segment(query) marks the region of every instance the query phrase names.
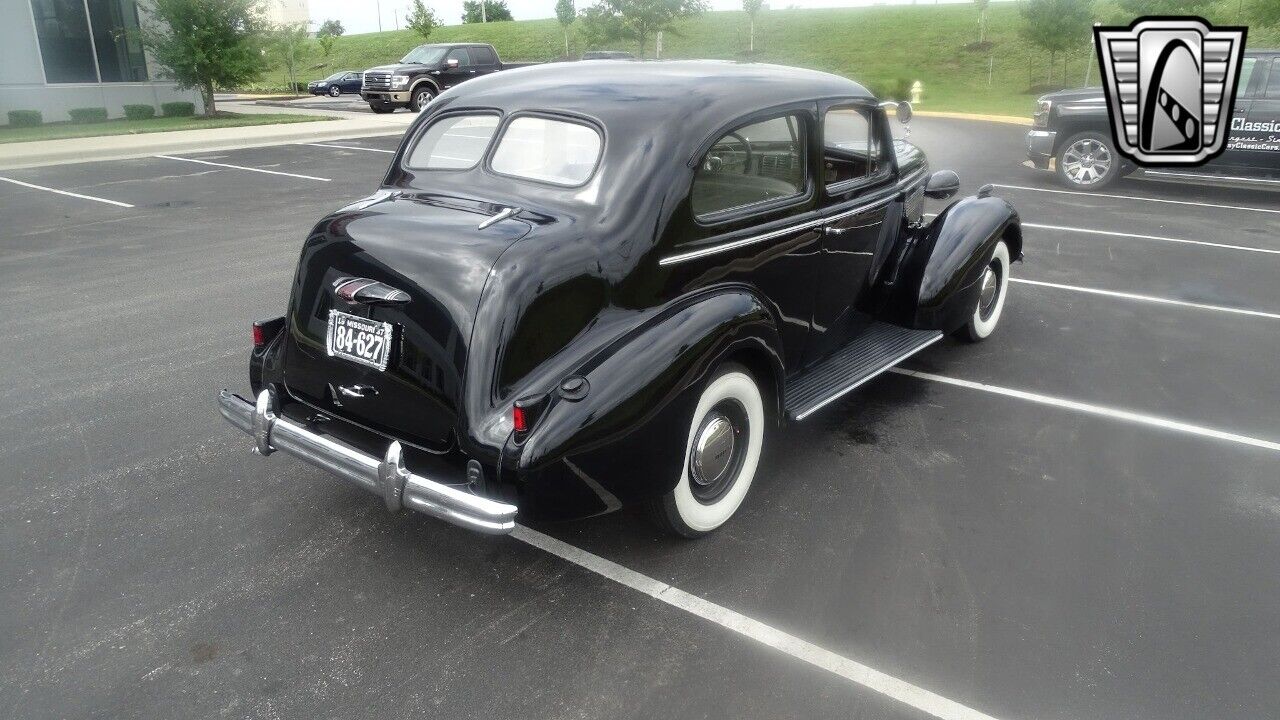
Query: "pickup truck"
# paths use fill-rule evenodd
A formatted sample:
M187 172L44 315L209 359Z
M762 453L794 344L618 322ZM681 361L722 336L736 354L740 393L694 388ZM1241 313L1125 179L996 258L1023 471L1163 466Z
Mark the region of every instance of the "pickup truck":
M1027 136L1028 161L1036 168L1054 170L1062 183L1076 190L1098 190L1135 171L1137 167L1116 153L1103 88L1083 88L1052 93L1039 98L1032 129ZM1225 152L1201 167L1175 171L1169 169L1144 171L1147 175L1194 180L1215 179L1252 184L1256 183L1273 184L1280 179L1280 50L1247 50L1244 55L1236 91L1236 100Z
M441 92L464 81L503 70L526 66L534 63L503 63L492 45L480 43L455 43L451 44L426 44L416 47L403 57L398 64L380 66L364 71L361 95L375 113L388 113L405 106L416 113Z

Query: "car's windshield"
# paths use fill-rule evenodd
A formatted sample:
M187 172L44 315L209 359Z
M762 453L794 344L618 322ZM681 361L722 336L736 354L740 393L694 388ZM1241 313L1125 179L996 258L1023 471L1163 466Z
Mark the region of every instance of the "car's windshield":
M335 81L340 79L346 74L345 71L340 71L329 76L324 79L327 81Z
M424 45L415 48L407 54L401 60L402 63L411 64L431 64L439 62L443 57L447 50L447 48L436 46L431 46Z

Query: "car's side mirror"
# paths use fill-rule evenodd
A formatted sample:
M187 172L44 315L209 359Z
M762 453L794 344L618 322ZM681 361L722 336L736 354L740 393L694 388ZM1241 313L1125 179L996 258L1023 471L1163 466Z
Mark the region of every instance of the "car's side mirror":
M910 103L906 101L901 101L896 104L896 115L898 120L905 125L905 124L909 123L913 116L913 109Z
M446 60L446 65L450 68L457 68L460 64L458 59L454 58L450 58Z
M927 197L940 200L949 198L957 193L961 184L957 173L950 170L940 170L931 174L926 181L924 193Z

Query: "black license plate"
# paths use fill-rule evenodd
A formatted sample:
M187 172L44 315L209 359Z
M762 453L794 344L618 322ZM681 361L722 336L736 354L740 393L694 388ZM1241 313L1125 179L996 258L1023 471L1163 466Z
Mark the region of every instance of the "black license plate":
M390 357L394 328L390 323L371 320L335 310L330 310L327 332L327 354L332 357L339 357L385 372Z

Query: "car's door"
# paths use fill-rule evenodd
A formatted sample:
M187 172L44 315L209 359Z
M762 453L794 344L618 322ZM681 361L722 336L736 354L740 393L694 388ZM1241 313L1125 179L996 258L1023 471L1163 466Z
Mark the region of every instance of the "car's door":
M825 102L820 108L820 136L822 163L819 181L819 211L825 221L822 230L820 273L818 277L813 326L805 354L807 362L817 360L846 343L870 322L870 316L858 310L859 299L870 283L877 260L881 260L902 217L891 150L892 139L882 114L871 100Z
M816 189L813 178L815 106L807 105L744 118L711 140L697 163L687 203L690 222L675 224L675 250L660 261L668 273L667 281L674 292L686 293L703 286L725 283L740 283L754 287L777 312L788 372L799 368L810 325L821 238L813 225Z
M439 79L442 89L446 89L475 76L475 71L468 48L454 48L448 52L445 59L446 67L440 71Z
M1243 139L1252 134L1242 130L1243 125L1247 120L1255 96L1260 92L1260 88L1267 74L1268 61L1255 57L1243 58L1235 92L1235 99L1231 124L1228 129L1227 146L1222 154L1209 163L1209 167L1222 169L1239 167L1247 164L1247 151L1243 149Z
M1280 57L1258 58L1253 70L1253 80L1250 84L1251 96L1242 115L1240 109L1241 100L1237 100L1236 117L1242 117L1244 122L1236 121L1241 128L1232 132L1228 139L1235 146L1226 152L1223 157L1230 155L1230 163L1251 175L1259 174L1271 176L1280 175Z
M356 93L360 92L362 84L362 77L360 73L352 72L348 72L342 79L340 88L343 93Z

